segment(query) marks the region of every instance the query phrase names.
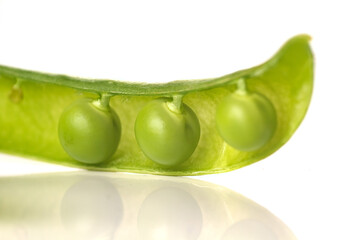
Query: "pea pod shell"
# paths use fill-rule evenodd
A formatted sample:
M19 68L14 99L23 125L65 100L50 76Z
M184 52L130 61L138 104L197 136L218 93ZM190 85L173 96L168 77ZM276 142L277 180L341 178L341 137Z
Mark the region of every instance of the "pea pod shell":
M309 106L313 87L313 57L309 43L310 37L306 35L299 35L292 38L267 62L252 68L232 73L218 78L187 81L175 81L162 84L131 83L108 80L81 79L67 76L35 72L0 65L0 151L7 153L52 163L81 168L106 171L120 171L169 175L194 175L209 174L230 171L251 164L269 156L287 142L302 121ZM136 142L134 131L134 125L137 114L149 101L161 96L169 96L173 94L185 94L184 101L196 114L199 119L201 130L200 140L196 149L188 160L179 165L167 168L153 162L144 155ZM95 165L89 165L78 162L68 156L62 148L57 135L57 128L60 115L64 108L79 98L88 97L95 97L104 92L113 94L110 104L120 117L122 124L122 134L120 143L116 152L108 161ZM235 149L226 144L216 130L215 121L215 115L216 107L221 100L236 89L236 81L241 78L246 78L248 90L260 93L269 99L275 108L277 116L277 128L271 140L257 151L243 152ZM14 85L19 83L23 97L19 102L14 102L9 96Z

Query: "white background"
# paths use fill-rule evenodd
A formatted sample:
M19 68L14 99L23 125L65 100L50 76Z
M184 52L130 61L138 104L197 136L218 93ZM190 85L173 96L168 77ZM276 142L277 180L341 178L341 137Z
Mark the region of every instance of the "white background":
M305 119L290 141L277 152L263 161L229 173L196 177L231 188L267 208L288 225L299 239L360 239L360 195L359 153L360 143L359 71L360 67L360 10L355 1L163 1L89 1L67 0L57 1L35 0L0 0L0 64L36 70L95 78L107 78L131 81L162 81L214 77L259 64L269 58L288 38L300 33L308 33L313 37L312 44L316 62L314 94L310 108ZM67 171L71 169L4 155L0 155L0 176L19 174L58 171Z

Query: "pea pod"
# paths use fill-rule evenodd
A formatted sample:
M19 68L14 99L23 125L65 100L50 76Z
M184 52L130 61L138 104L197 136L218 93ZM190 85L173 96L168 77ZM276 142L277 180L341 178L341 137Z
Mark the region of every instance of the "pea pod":
M0 151L57 164L94 170L135 172L168 175L195 175L225 172L245 166L265 158L281 147L292 135L303 119L310 102L313 85L313 57L309 44L310 36L300 35L292 38L269 60L260 65L217 78L187 81L175 81L161 84L132 83L107 80L82 79L61 75L56 75L23 70L0 65ZM99 99L104 95L111 96L109 105L120 119L121 139L114 154L108 159L90 164L86 161L77 161L68 154L61 145L58 134L59 120L67 107L82 98ZM177 141L166 141L163 135L157 136L157 140L162 144L159 155L169 157L169 164L151 158L152 150L146 150L135 133L135 122L140 112L151 102L159 99L169 99L167 105L170 111L172 104L189 107L199 121L199 140L189 145L186 156L173 161L171 155L161 155L170 143L179 144L179 148L188 141L186 137ZM238 109L249 111L259 125L252 126L250 133L235 125L236 131L243 135L246 141L238 144L231 141L242 138L222 134L217 115L219 111L218 106L230 96L239 92L244 84L250 96L261 96L259 102L248 107L238 104ZM179 132L181 136L196 136L196 130L188 134L189 120L183 120ZM160 117L158 126L165 126L164 117ZM270 123L256 120L264 116ZM241 119L241 123L255 122ZM181 96L180 104L177 97Z

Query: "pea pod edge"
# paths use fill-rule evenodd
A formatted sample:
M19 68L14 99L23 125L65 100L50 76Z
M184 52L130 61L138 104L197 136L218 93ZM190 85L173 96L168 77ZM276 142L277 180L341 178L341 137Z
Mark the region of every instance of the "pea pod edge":
M106 80L83 79L66 76L34 72L4 66L0 66L0 108L3 113L0 117L0 151L52 163L93 170L110 171L120 171L169 175L196 175L226 172L254 163L270 155L283 145L292 136L304 117L310 102L313 85L313 57L309 44L310 37L306 35L299 35L290 39L271 59L260 65L217 78L186 81L176 81L160 84L131 83ZM168 98L181 94L184 105L189 106L199 119L200 133L198 142L190 157L177 165L173 166L166 166L150 160L139 145L134 132L137 115L149 103L159 98ZM59 120L64 109L73 102L85 98L96 99L100 93L111 94L110 106L120 118L121 126L121 136L119 145L110 159L96 164L89 164L76 161L65 152L60 143L58 135ZM241 151L229 145L219 133L219 128L216 124L216 114L219 103L238 89L240 80L245 81L248 92L261 94L272 103L276 114L276 128L270 139L261 147L252 151Z

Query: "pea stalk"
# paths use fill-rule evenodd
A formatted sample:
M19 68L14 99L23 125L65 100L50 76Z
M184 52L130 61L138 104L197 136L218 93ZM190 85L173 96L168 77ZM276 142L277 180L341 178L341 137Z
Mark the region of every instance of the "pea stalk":
M237 94L242 95L246 95L248 92L246 86L246 80L244 78L240 78L237 83L237 88L235 92Z
M168 106L170 110L176 113L181 113L182 111L183 99L184 95L176 94L177 95L173 95L172 100L167 102L167 106Z
M92 103L97 107L102 110L108 110L110 106L109 107L110 100L113 95L114 94L105 93L101 93L99 98L93 101Z

